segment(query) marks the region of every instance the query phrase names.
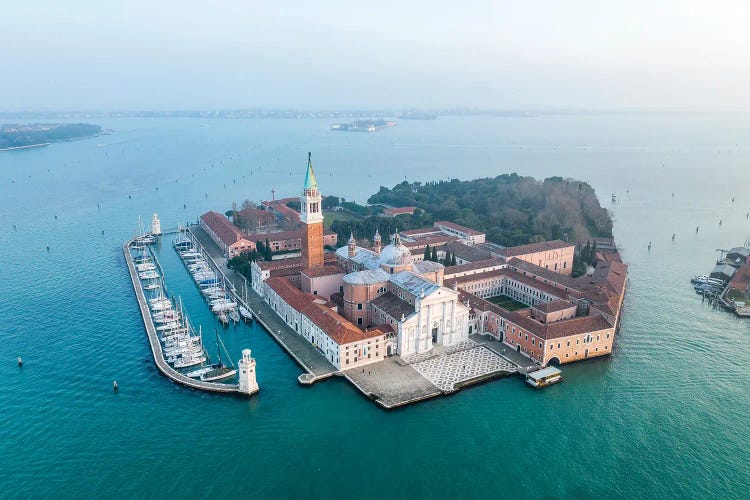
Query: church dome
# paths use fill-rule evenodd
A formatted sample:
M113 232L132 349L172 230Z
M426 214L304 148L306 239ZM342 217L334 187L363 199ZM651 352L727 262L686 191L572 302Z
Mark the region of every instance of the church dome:
M392 243L384 247L380 253L380 263L384 265L396 267L409 266L413 264L413 260L411 252L407 247L400 243L400 239L397 232Z

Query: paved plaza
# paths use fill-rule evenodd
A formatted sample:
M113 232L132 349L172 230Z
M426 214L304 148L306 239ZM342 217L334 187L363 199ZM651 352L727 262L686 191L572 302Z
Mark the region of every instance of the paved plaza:
M441 390L447 392L454 392L456 383L489 375L497 372L512 373L516 372L517 366L485 347L478 344L471 348L459 350L448 354L441 355L411 364L415 370Z

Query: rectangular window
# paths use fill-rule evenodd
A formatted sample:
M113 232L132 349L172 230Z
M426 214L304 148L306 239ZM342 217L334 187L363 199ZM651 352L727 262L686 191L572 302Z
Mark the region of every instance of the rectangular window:
M357 318L357 323L358 325L362 325L363 323L363 318L359 317L361 318Z
M357 306L357 310L362 310L363 305L362 303L358 303Z

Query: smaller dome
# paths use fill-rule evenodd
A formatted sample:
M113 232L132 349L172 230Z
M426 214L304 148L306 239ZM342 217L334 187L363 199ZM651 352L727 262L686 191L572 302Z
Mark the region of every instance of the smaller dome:
M410 250L402 244L394 243L388 245L382 249L379 260L381 264L395 267L408 266L413 264L413 259Z

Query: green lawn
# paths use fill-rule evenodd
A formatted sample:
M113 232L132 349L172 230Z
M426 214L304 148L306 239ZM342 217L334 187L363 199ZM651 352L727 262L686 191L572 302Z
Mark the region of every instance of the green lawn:
M338 220L343 221L357 221L362 220L362 218L347 211L330 211L328 210L323 212L324 220L324 227L329 229L333 222Z
M485 299L505 309L510 311L514 311L528 307L528 306L516 300L504 295L492 297Z

